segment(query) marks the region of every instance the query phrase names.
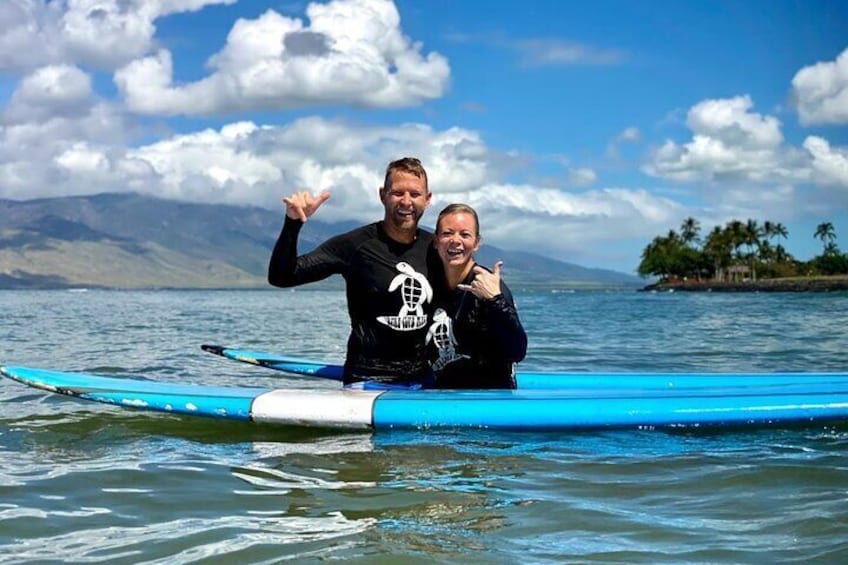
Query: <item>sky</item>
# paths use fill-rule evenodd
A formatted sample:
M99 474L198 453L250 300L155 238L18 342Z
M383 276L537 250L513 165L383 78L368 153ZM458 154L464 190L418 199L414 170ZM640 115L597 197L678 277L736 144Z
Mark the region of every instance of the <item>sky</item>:
M337 0L314 2L241 0L1 0L0 11L0 197L13 200L129 191L192 202L255 205L283 212L282 197L299 190L332 192L316 219L370 222L383 217L377 193L388 161L404 156L419 157L427 169L433 201L421 224L432 227L439 210L450 202L470 203L480 213L483 242L583 265L634 273L646 244L694 216L704 232L735 219L780 222L788 229L787 250L804 261L821 252L822 243L813 237L817 224L831 221L841 248L848 249L848 3L843 0L708 0L559 1Z

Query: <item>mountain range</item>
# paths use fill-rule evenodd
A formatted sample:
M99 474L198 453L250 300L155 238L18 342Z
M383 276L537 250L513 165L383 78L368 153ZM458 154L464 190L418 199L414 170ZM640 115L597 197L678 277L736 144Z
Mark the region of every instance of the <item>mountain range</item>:
M0 199L0 289L19 288L267 288L266 275L268 259L282 223L282 209L277 212L257 207L180 202L134 193L108 193L97 195L39 199L20 201ZM505 277L511 288L635 288L644 284L640 278L611 270L591 269L525 252L511 251L484 244L476 257L481 264L492 265L498 258L505 262ZM326 223L312 217L300 233L299 252L309 251L329 237L356 227L357 223ZM332 277L319 285L341 288L341 277Z

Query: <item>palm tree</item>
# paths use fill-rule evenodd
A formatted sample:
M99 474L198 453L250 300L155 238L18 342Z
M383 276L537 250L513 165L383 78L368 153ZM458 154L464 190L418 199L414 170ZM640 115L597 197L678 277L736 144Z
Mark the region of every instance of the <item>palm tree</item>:
M681 238L674 229L670 229L666 237L667 242L671 244L676 245L681 242Z
M770 240L774 235L775 224L769 220L767 220L763 223L762 230L763 234L766 238L766 239Z
M754 251L755 245L758 249L761 245L760 241L763 231L756 220L752 219L748 219L742 230L742 242L748 247L748 251L745 257L749 262L752 280L756 280L756 257Z
M745 238L745 227L740 220L732 220L726 225L725 230L728 235L728 238L730 242L732 254L736 260L742 258L738 248L744 244Z
M825 246L825 254L827 254L828 247L827 243L833 243L836 238L834 226L831 222L823 222L817 226L814 237L820 239Z
M783 224L778 222L773 225L773 235L779 238L788 239L788 230Z
M672 264L672 254L671 250L675 245L672 238L665 238L661 236L656 236L650 244L643 250L642 259L638 267L637 272L642 276L654 275L662 279L667 279L673 269ZM669 235L677 235L672 231Z
M688 245L694 241L697 241L700 230L700 224L694 217L687 217L681 225L681 238L684 244Z
M731 261L731 254L733 246L729 230L723 230L720 226L715 226L706 239L703 246L703 251L708 260L712 262L714 270L714 276L717 281L724 281L724 268L729 266Z
M780 239L788 239L788 229L781 223L777 222L773 223L766 220L763 227L767 238L770 241L772 237L778 238L778 242L771 255L775 263L782 263L786 262L788 256L780 242Z
M758 255L761 261L762 261L767 265L771 263L773 258L775 254L775 248L773 247L768 239L764 239L764 240L760 242L758 250Z
M770 264L774 256L774 249L771 245L771 239L777 235L776 230L776 223L766 220L763 224L762 229L762 233L764 237L760 249L760 256L766 264Z
M833 241L829 241L824 248L823 254L826 256L834 256L839 254L839 249L837 245Z
M776 237L780 240L781 239L788 239L788 230L782 223L778 222L773 224L772 229L772 235ZM778 245L781 243L778 241Z
M775 248L775 261L778 263L784 263L793 260L792 256L786 252L782 245L778 244Z

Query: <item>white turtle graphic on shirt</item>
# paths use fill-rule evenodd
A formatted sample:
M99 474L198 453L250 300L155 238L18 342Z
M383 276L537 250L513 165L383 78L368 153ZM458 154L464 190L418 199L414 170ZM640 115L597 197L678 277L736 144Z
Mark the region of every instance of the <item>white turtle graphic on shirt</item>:
M429 343L431 339L438 350L439 357L432 365L433 370L438 371L450 363L469 356L457 353L456 346L458 344L453 331L452 320L443 309L439 308L435 311L433 318L433 322L428 330L425 343Z
M401 273L394 277L389 286L389 292L394 292L400 287L403 304L397 316L377 316L378 321L398 331L410 331L422 328L427 324L427 318L423 310L423 305L432 301L432 288L424 275L415 271L413 267L405 262L399 262L395 268Z

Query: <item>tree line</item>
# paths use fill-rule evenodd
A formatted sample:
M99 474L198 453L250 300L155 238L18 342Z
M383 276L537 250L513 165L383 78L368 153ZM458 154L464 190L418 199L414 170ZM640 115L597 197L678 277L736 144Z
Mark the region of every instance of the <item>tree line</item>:
M788 230L783 224L771 221L759 222L750 218L746 222L731 220L724 226L716 226L702 239L700 222L693 217L684 219L679 231L671 230L664 236L657 236L643 250L637 273L644 277L655 276L662 281L684 279L727 281L749 279L848 274L848 255L839 250L834 226L830 221L818 224L813 237L822 241L823 252L808 261L796 260L780 243L788 238Z

